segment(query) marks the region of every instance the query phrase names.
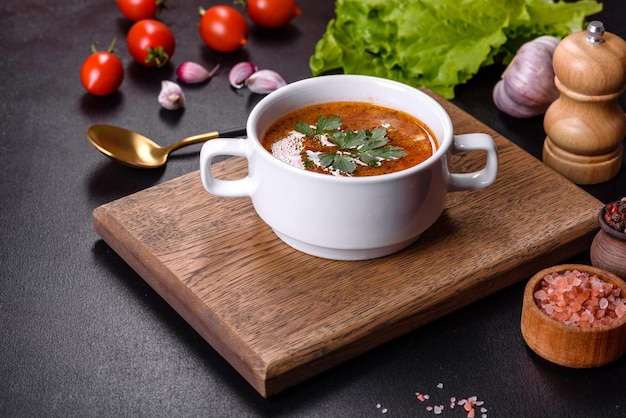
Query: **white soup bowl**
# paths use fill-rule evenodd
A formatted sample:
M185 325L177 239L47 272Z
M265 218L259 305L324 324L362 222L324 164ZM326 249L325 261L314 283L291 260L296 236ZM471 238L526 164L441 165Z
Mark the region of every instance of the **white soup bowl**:
M247 138L219 138L204 143L200 157L200 172L204 187L211 194L224 197L249 196L259 217L269 225L280 239L297 250L319 257L338 260L362 260L385 256L407 247L438 219L444 208L446 193L484 188L495 182L498 163L496 146L491 136L481 133L454 135L450 116L434 99L417 89L401 83L375 77L354 75L331 75L301 80L287 85L264 97L253 109L247 121ZM368 177L348 177L316 173L292 166L271 155L260 142L267 129L279 118L297 109L311 105L339 101L365 102L397 109L415 117L428 126L436 138L437 148L433 155L420 164L398 172ZM238 156L247 158L248 174L241 179L225 180L215 178L211 172L211 165L217 156ZM482 170L470 173L451 173L447 167L450 155L469 151L481 151L487 154L485 166Z

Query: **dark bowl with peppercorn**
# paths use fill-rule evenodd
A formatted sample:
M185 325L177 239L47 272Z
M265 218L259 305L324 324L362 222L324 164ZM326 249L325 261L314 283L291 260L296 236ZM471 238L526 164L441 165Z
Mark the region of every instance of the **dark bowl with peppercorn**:
M619 239L626 240L626 197L621 200L609 203L599 212L598 218L601 229L608 234Z
M623 278L626 278L626 197L620 200L609 203L599 211L598 220L601 229L595 237L590 248L590 257L593 265L609 271Z

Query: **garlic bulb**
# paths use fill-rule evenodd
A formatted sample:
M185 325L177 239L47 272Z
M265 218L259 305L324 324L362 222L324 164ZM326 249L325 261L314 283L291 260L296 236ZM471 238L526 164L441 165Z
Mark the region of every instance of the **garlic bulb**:
M183 92L180 86L173 82L167 80L163 80L161 84L161 90L158 96L158 101L160 105L166 109L171 110L176 110L185 107L185 97Z
M550 36L542 36L521 46L517 53L502 75L502 79L495 85L493 92L493 100L498 109L516 118L527 118L545 113L548 108L559 96L559 92L554 83L554 73L552 59L554 51L560 39Z

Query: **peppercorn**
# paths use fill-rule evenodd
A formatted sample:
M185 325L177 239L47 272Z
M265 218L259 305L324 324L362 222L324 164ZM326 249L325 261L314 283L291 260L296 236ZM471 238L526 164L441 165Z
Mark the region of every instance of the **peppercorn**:
M621 200L616 202L610 203L606 205L603 217L606 223L613 229L619 232L626 232L626 198L622 198Z

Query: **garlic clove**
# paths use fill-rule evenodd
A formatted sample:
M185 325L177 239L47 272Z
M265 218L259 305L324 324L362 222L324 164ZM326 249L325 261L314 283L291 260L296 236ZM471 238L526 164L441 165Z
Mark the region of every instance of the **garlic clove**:
M180 64L177 69L176 74L178 78L181 82L190 84L199 83L203 82L209 79L216 73L220 66L220 64L218 64L210 71L201 65L194 62L188 61Z
M233 66L229 74L229 81L231 86L238 89L244 86L246 80L254 73L258 71L258 67L250 62L240 62L234 66Z
M161 106L166 109L171 110L176 110L185 107L185 97L183 92L180 86L173 82L167 80L163 80L161 84L161 90L158 96L158 101Z
M259 94L266 94L274 91L286 85L287 84L283 78L277 73L271 70L259 70L245 80L245 84L251 92Z

